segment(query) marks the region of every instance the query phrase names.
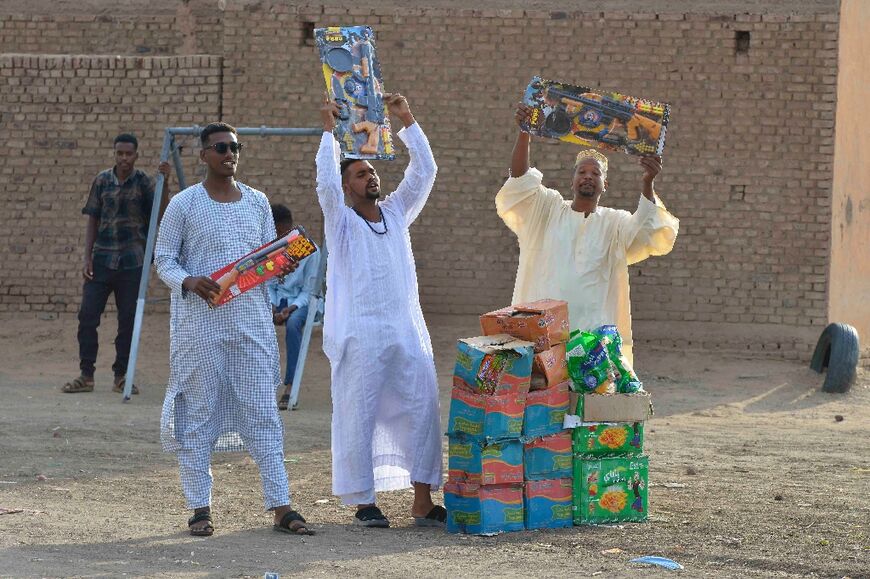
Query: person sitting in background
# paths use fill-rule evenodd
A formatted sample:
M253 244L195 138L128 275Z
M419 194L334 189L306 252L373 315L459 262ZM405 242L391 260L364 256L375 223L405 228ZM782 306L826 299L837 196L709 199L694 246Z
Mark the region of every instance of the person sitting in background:
M312 287L319 268L321 253L317 251L301 262L297 270L287 276L281 281L277 278L271 279L268 288L272 309L273 323L277 326L285 326L286 362L286 369L283 382L284 388L278 402L278 410L287 410L290 398L290 391L295 373L302 340L302 330L307 319ZM287 235L294 226L291 209L282 204L271 204L271 210L278 237Z

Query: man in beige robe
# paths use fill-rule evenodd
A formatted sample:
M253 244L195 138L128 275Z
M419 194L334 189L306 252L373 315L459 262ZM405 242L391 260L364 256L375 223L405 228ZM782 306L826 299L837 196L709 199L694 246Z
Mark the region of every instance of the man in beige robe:
M641 261L652 255L665 255L671 251L678 232L679 220L669 213L654 191L654 180L662 169L661 158L656 156L641 156L642 192L635 213L600 206L599 201L607 186L607 158L597 151L589 149L577 154L571 188L573 199L567 202L558 191L542 186L542 173L529 165L530 135L520 129L512 155L511 175L496 196L497 213L517 236L520 248L519 264L513 299L514 304L550 298L568 301L571 329L589 330L605 324L616 324L623 340L623 354L633 362L628 266ZM520 104L516 112L516 121L521 126L531 113L530 107Z

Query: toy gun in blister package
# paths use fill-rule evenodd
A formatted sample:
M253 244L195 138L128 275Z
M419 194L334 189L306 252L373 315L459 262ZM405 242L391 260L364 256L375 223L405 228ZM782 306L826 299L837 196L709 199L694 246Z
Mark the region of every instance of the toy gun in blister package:
M360 152L368 154L377 154L380 134L380 126L384 121L384 105L383 98L376 85L375 80L374 62L372 56L372 47L369 41L360 42L359 49L361 74L364 84L365 95L357 96L357 105L366 107L365 120L354 124L351 129L355 132L366 132L368 141L360 147Z
M631 154L661 154L668 122L669 105L626 96L618 93L600 93L589 88L544 80L536 76L527 88L525 102L534 108L527 128L532 134L585 144L600 143L599 148L622 151Z
M218 307L247 291L278 275L291 263L297 263L317 250L316 245L309 239L301 226L297 226L285 235L256 249L238 260L213 273L210 277L220 286L218 294L208 303L212 307Z

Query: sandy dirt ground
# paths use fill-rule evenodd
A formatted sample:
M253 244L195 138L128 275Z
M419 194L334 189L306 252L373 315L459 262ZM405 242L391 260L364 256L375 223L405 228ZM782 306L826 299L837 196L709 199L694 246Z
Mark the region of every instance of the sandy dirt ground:
M168 318L157 315L146 317L137 380L144 393L125 405L110 389L114 318L104 318L96 392L88 394L62 395L57 386L76 374L75 319L0 318L0 576L169 576L262 577L265 572L302 576L584 576L588 577L665 576L676 572L629 563L632 557L660 554L684 565L682 576L745 577L870 577L870 483L870 379L865 372L848 395L829 395L818 391L822 378L802 365L665 351L638 352L636 365L655 401L656 415L647 425L647 448L650 459L650 520L646 523L512 533L494 537L459 536L411 526L409 492L384 493L378 500L395 525L389 530L352 527L352 512L331 496L329 369L316 333L297 411L282 413L286 427L286 459L294 501L319 534L303 538L272 532L270 516L263 512L257 468L245 454L217 454L213 461L215 484L213 507L217 532L212 538L190 538L173 455L162 454L158 443L159 413L168 371ZM432 317L429 321L436 352L444 415L447 411L455 339L478 333L474 317Z

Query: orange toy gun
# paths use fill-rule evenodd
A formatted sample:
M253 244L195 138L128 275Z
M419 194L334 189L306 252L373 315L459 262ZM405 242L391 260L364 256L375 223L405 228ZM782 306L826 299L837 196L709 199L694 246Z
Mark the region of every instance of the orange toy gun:
M218 283L220 290L208 304L212 307L218 307L251 289L276 276L290 263L297 263L317 250L316 246L306 235L302 226L298 226L285 235L260 247L232 263L213 273L210 277Z

